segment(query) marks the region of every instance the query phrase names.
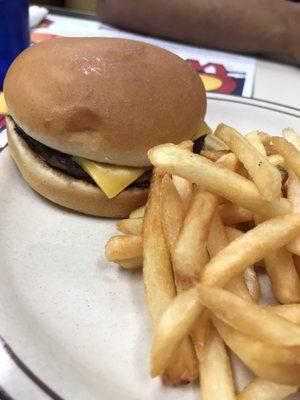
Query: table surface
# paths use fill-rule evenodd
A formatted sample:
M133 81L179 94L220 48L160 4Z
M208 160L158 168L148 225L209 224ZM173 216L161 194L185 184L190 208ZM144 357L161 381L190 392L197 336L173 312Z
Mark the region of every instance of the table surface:
M254 87L253 96L256 98L274 102L282 104L300 109L300 68L294 66L283 64L276 62L258 59Z

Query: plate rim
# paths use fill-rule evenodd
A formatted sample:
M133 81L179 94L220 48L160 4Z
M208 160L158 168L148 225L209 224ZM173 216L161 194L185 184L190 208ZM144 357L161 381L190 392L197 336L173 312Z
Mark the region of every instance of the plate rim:
M276 102L271 101L254 97L242 97L234 95L228 95L215 93L211 93L207 92L207 99L219 101L223 101L241 104L252 106L264 109L271 111L279 112L296 117L300 117L300 108L295 107ZM296 115L285 111L291 110L296 112ZM263 106L267 105L268 107Z
M12 348L3 337L0 336L0 343L1 351L4 351L9 358L13 363L13 368L18 368L20 372L22 372L36 388L40 389L40 391L53 400L66 400L58 394L52 389L29 368L15 352ZM8 390L4 388L3 385L0 385L0 398L4 400L18 400L6 391ZM10 373L14 373L13 371Z

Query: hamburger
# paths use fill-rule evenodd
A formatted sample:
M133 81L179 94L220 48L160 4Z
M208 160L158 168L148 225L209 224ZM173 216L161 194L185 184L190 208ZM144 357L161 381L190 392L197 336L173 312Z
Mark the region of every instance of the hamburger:
M32 188L50 201L85 214L107 217L126 217L134 209L145 203L151 178L151 165L147 157L147 151L152 147L165 142L179 143L184 140L193 138L203 120L206 109L206 98L203 85L196 72L181 58L159 47L131 40L104 38L57 38L33 46L21 53L10 67L4 82L4 94L8 109L7 125L9 150L23 177Z

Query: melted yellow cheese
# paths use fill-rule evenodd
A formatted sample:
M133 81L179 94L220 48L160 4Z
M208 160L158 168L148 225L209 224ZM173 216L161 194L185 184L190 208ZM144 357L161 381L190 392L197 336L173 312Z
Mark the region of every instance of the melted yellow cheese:
M90 176L106 195L110 199L116 196L124 189L128 186L138 178L145 172L145 168L122 167L113 165L105 164L93 161L79 157L72 157L73 160L81 166L86 173Z
M201 121L201 122L197 130L197 131L194 136L193 139L196 139L204 135L207 135L212 134L212 130L207 124L205 121Z
M0 114L5 115L8 113L8 109L5 101L4 94L3 92L0 92Z

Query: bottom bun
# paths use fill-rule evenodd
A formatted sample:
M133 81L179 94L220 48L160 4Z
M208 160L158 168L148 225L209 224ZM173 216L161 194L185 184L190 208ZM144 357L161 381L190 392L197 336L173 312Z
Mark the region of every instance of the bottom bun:
M148 194L148 189L140 189L136 188L125 190L112 199L108 199L102 190L98 187L81 180L76 179L50 167L44 162L33 152L22 138L17 134L13 120L7 116L7 126L9 150L21 173L26 182L36 191L43 196L55 203L78 212L90 215L96 216L120 218L129 216L130 212L142 205L146 202Z

